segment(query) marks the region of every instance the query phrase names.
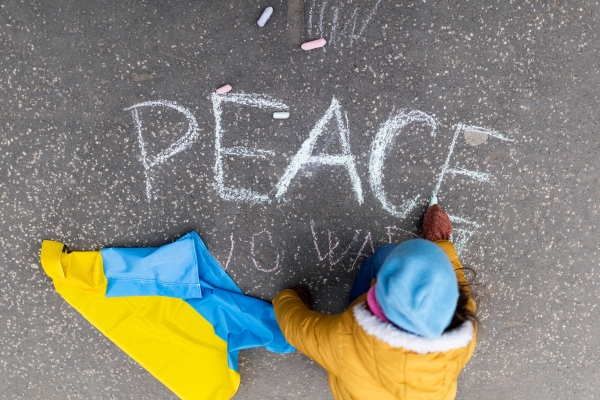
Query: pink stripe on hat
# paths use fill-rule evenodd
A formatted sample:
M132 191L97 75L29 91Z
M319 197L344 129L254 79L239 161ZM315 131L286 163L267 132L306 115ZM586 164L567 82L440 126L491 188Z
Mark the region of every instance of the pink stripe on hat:
M367 302L370 309L373 314L377 317L384 322L391 323L387 318L384 313L379 303L376 298L375 291L375 285L373 285L368 292L367 297Z

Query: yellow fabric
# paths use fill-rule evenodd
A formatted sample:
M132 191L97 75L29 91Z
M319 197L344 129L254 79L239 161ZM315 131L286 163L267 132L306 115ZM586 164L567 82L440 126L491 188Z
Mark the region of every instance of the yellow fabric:
M212 325L183 300L157 296L104 298L107 283L103 272L102 259L99 251L65 253L63 244L52 241L43 241L41 263L46 273L53 279L56 290L92 324L181 398L189 400L213 400L230 399L239 388L240 375L228 367L227 354L227 343L215 335Z
M92 294L96 296L105 297L107 286L107 281L104 275L103 270L102 259L99 251L85 252L73 252L69 254L63 253L64 245L60 243L51 241L44 241L42 248L42 252L41 261L45 271L55 282L60 281L67 283L68 285L86 293ZM56 256L63 255L60 259ZM82 269L80 266L86 266Z
M344 313L336 315L327 315L308 309L297 294L291 290L283 290L273 300L276 317L285 337L289 343L324 367L329 373L328 379L333 396L336 400L361 400L366 399L389 400L450 400L455 398L458 375L473 353L476 341L476 326L473 338L468 346L443 353L418 354L401 348L394 348L373 336L367 334L356 321L352 309L357 304L366 300L366 293L355 300ZM446 253L452 262L459 281L465 282L464 274L453 244L447 241L436 242ZM472 298L470 307L476 307Z

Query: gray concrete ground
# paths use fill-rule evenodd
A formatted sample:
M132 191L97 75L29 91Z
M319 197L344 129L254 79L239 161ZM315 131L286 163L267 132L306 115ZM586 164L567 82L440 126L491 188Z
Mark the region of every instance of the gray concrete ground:
M455 236L463 263L477 271L483 297L480 312L482 331L473 357L459 378L458 399L593 399L600 393L598 309L598 130L599 82L598 2L588 1L392 1L388 0L270 1L126 1L78 2L65 0L26 2L7 0L0 5L0 356L0 399L175 399L173 394L96 330L56 293L38 262L42 239L59 240L74 250L96 250L103 247L163 245L195 229L218 260L246 293L269 300L281 289L300 283L310 287L318 310L334 313L343 310L351 283L361 262L379 245L418 236L426 204L432 193L454 218ZM257 349L243 352L240 358L242 385L235 399L330 399L325 371L301 354L280 355ZM300 42L323 37L329 41L325 49L302 52ZM234 88L220 107L210 94L226 83ZM268 4L276 10L264 29L254 23ZM316 147L302 159L300 149L313 131ZM274 121L270 114L288 107L291 114L288 120ZM141 141L130 109L134 105L140 119ZM336 154L345 164L332 166Z

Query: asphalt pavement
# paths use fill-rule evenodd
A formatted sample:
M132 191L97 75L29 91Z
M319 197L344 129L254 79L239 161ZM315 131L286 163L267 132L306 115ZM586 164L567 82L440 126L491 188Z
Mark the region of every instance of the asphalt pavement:
M300 284L309 288L317 311L341 313L358 268L377 246L420 236L423 215L433 194L453 219L455 242L463 264L477 272L480 330L476 351L459 378L457 399L594 399L600 392L599 278L598 131L600 60L599 3L590 1L392 1L388 0L190 1L3 1L0 9L0 399L176 399L175 395L95 329L60 297L38 262L43 239L64 242L71 250L98 250L105 247L160 246L196 230L214 256L246 294L270 301L279 290ZM324 370L301 353L282 355L255 348L240 353L241 386L234 399L331 399ZM303 52L299 45L323 37L328 43L322 48ZM266 6L274 7L273 15L262 29L255 24ZM232 91L219 97L214 90L228 83ZM273 119L273 112L289 111L289 119Z

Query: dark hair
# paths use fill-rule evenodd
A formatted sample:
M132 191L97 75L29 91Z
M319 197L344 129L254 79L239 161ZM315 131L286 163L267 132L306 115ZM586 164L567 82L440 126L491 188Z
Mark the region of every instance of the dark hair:
M472 321L475 323L479 323L476 313L476 309L471 311L468 306L472 298L477 304L478 302L478 296L472 296L471 289L469 285L474 286L478 285L473 283L476 279L476 275L475 271L469 268L463 268L463 271L466 270L473 272L473 278L463 283L459 283L459 296L456 308L450 324L444 331L444 333L451 331L459 327L466 321Z

